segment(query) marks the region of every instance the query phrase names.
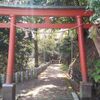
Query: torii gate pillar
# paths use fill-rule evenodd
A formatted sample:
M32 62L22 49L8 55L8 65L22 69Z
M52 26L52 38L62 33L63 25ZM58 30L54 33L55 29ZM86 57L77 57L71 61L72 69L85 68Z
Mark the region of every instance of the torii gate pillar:
M84 37L83 28L83 24L81 16L77 16L77 21L78 27L77 32L78 30L78 39L79 47L80 59L80 63L82 78L82 82L80 84L80 96L81 100L91 100L92 96L92 84L88 82L88 72L87 68L86 55L85 44Z
M6 84L3 84L3 100L15 100L15 84L13 83L14 69L14 62L15 48L15 41L16 33L15 35L16 31L16 26L15 25L16 21L16 17L13 15L9 16L11 17L10 26L9 42L9 46L8 57L8 64L7 69L6 80Z

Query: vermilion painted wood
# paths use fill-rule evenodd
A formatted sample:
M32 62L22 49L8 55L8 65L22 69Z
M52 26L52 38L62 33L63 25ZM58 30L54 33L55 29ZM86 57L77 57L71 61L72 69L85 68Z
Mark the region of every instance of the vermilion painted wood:
M11 20L10 29L9 44L8 57L8 63L6 77L6 83L9 84L13 82L14 70L14 62L15 48L15 41L16 33L15 35L16 31L15 33L16 29L14 25L16 20L15 16L11 16Z
M12 16L11 19L10 24L4 23L0 23L0 28L10 28L10 33L9 44L8 61L7 74L6 79L6 83L8 84L12 83L13 76L14 64L15 45L15 33L16 27L23 28L77 28L78 30L79 45L80 57L81 66L82 78L83 81L87 81L87 68L86 59L85 55L86 56L84 40L83 32L83 28L88 28L92 25L90 24L81 25L83 24L82 19L83 16L91 16L92 14L92 12L90 11L86 11L83 9L73 9L75 8L68 9L62 8L64 9L46 9L48 8L42 9L43 8L39 9L33 9L25 8L27 9L19 8L13 8L13 9L9 7L0 7L0 15L7 16ZM19 23L15 24L15 19L16 21L15 15L16 17L19 16L41 16L46 17L45 19L45 23L40 24L24 23ZM54 24L50 23L49 17L55 17L53 16L60 17L68 17L66 16L72 17L72 16L77 18L77 23L73 23L59 24Z
M16 27L23 28L77 28L77 26L78 28L77 23L73 23L59 24L55 24L47 23L39 24L25 23L16 23ZM10 28L10 24L2 23L0 23L0 28ZM87 29L92 26L90 25L92 24L84 24L83 27Z
M7 7L9 8L5 7L7 8L1 7L0 10L0 15L9 15L24 16L78 16L76 15L83 16L88 16L92 15L92 12L84 10L85 9L59 9L61 8L57 9L34 9L26 8L28 9L23 8L25 9L21 8L12 8L14 9Z
M79 50L80 56L80 60L81 66L80 64L81 68L82 80L85 82L87 82L87 75L88 71L87 70L86 57L85 43L84 40L84 35L82 22L82 18L79 16L77 16L77 22L79 27L78 28L78 38Z

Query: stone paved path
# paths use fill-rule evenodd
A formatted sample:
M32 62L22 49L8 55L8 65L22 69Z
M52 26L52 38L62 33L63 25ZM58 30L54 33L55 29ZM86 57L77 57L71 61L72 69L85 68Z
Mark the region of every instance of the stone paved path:
M17 85L17 89L16 93L17 91L18 100L73 100L72 96L68 91L66 84L66 78L65 80L66 76L61 72L60 67L60 65L58 64L54 64L56 65L50 65L38 78L33 80L33 81L24 82L23 84L21 83Z

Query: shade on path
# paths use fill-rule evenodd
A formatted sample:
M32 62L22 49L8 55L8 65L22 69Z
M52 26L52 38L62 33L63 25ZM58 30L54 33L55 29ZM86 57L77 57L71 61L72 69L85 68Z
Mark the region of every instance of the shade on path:
M68 92L68 89L66 83L66 77L62 72L60 68L61 65L57 64L53 65L50 65L38 78L31 81L25 82L23 84L21 83L17 85L17 94L18 100L73 100L72 96L70 92Z

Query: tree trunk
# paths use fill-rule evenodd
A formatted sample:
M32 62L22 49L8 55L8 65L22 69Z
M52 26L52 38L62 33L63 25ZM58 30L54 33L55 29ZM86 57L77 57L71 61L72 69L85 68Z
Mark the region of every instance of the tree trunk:
M100 57L100 30L98 26L97 25L93 25L89 30L90 34L89 37L93 40L99 55Z
M38 61L38 42L37 38L37 34L36 32L34 41L34 45L35 51L34 49L35 55L35 67L38 67L39 66Z
M100 58L100 37L96 37L95 41L94 42L95 45L98 52Z

